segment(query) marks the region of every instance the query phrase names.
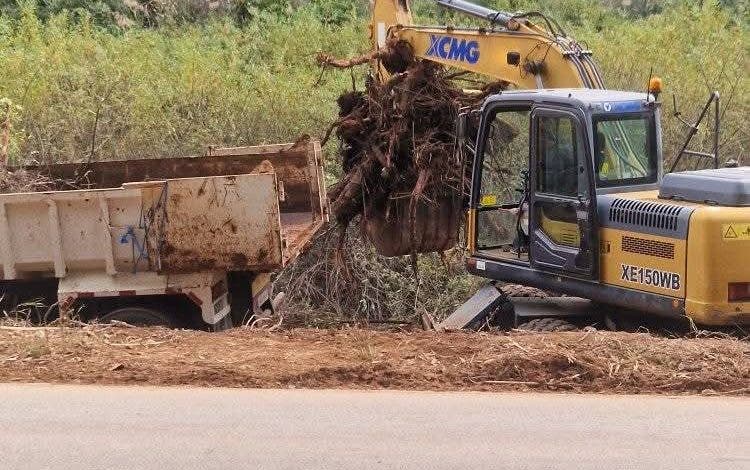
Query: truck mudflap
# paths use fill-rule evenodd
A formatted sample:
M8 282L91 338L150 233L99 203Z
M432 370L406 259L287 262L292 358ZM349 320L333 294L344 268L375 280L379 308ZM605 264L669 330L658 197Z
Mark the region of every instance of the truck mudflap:
M73 273L60 280L58 288L58 302L62 316L75 302L95 298L106 298L173 295L184 295L200 309L203 321L209 325L216 325L223 321L230 313L226 274L210 272L166 276L151 272L131 273L123 273L112 276L105 273Z

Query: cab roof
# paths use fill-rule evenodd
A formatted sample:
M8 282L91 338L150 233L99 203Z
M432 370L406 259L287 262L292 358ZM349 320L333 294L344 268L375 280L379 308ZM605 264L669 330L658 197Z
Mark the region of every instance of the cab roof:
M644 92L623 91L596 89L577 89L548 89L526 90L508 90L489 97L485 104L507 101L529 101L535 103L561 104L570 106L587 108L606 103L638 103L655 102L653 95L648 95Z

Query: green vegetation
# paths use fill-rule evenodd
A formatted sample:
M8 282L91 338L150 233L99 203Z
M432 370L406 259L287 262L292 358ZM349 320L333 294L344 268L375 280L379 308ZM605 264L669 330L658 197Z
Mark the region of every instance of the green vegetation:
M9 158L12 162L129 158L197 153L208 145L236 145L295 140L302 132L320 136L336 114L335 97L353 85L348 72L331 72L321 75L312 58L319 49L344 57L367 49L366 3L337 0L291 0L284 2L261 0L202 1L66 0L0 1L0 118L11 123ZM635 1L629 10L608 8L594 0L566 0L549 6L539 1L503 0L482 2L509 11L541 9L559 20L573 36L586 43L595 53L611 88L644 89L651 68L665 80L665 155L672 155L685 130L671 115L671 97L678 96L681 110L691 119L712 89L719 89L724 99L723 155L746 159L750 140L743 118L750 113L747 70L749 49L747 12L743 2L650 2L648 8ZM471 21L437 10L429 0L415 0L414 9L419 21L457 23ZM364 69L356 77L361 86Z
M325 26L312 10L302 10L287 18L268 15L240 26L230 19L217 18L207 23L112 31L95 25L90 19L76 20L70 13L60 13L43 22L27 4L16 19L5 15L0 22L0 96L6 109L13 109L10 162L103 159L198 153L209 144L237 145L295 140L301 133L321 134L336 113L335 97L352 84L348 75L328 75L318 84L319 72L312 58L321 49L344 55L354 54L366 37L361 21L334 27Z

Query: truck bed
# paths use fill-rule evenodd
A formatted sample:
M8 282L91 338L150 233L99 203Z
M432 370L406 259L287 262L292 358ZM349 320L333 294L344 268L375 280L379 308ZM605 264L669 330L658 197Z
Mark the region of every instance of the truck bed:
M72 181L84 189L0 195L0 245L3 280L64 276L74 272L106 271L109 275L148 271L163 274L175 274L205 271L244 271L269 272L281 268L298 256L318 229L327 221L326 198L319 142L307 139L293 144L230 148L210 148L204 156L54 165L30 169L44 174L57 181Z

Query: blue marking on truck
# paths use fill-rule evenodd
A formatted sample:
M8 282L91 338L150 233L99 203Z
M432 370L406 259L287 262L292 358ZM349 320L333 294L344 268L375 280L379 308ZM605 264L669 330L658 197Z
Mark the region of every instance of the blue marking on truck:
M454 61L465 62L469 64L475 64L479 61L480 55L480 47L478 41L470 41L449 36L430 35L430 45L426 53L427 57L435 57Z

